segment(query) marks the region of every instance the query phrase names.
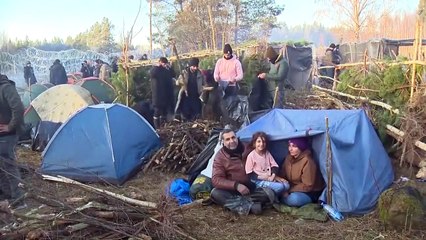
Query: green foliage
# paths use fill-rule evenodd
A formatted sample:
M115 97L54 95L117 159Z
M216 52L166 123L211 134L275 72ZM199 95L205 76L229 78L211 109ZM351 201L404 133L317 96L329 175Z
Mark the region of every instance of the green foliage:
M306 40L294 41L289 40L291 41L287 41L286 44L287 45L298 47L308 46L312 44L313 43Z
M129 106L133 106L137 102L143 100L147 100L151 99L151 86L150 82L149 73L151 66L145 66L139 68L131 69L129 73ZM126 77L124 69L120 65L118 73L114 73L112 76L112 83L116 90L117 94L117 100L115 101L126 105Z
M200 59L199 68L204 70L211 69L213 70L215 66L216 62L218 58L218 56L213 56L215 55L211 56L210 56Z
M131 71L130 72L128 77L129 81L129 92L127 92L127 87L126 74L124 69L120 66L118 72L112 74L111 81L116 91L117 97L115 102L117 102L126 105L127 103L127 95L129 98L129 102L128 106L132 106L134 103L135 96L134 95L135 90L134 85L134 81L132 81L133 75Z
M339 76L341 83L338 84L337 91L344 92L357 96L366 97L372 100L380 101L388 104L397 109L404 109L409 100L409 87L407 89L408 81L405 75L406 67L395 65L382 68L371 66L367 71L360 67L346 70ZM379 135L384 139L386 135L386 125L389 124L399 126L399 117L389 111L377 108L372 111L373 115L373 119L377 127L378 127Z
M133 77L134 85L135 85L133 94L136 102L143 100L146 100L151 99L151 85L149 71L150 73L151 66L146 66L135 69L134 68Z
M244 75L244 81L241 82L242 88L246 87L248 92L251 87L253 82L256 78L258 74L264 72L268 72L269 70L269 63L265 61L263 54L254 54L243 59L242 64Z

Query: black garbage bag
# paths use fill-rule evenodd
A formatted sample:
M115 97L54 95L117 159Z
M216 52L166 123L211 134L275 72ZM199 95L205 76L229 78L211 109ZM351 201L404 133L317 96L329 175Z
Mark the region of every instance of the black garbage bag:
M187 173L189 176L188 180L191 185L193 182L201 172L203 170L206 168L210 159L213 155L214 154L214 150L219 140L219 136L222 129L217 128L213 128L210 133L210 135L205 147L195 160L187 171Z
M230 199L229 198L223 206L233 212L237 213L240 215L248 215L250 212L250 210L254 203L251 199L251 197L238 195Z

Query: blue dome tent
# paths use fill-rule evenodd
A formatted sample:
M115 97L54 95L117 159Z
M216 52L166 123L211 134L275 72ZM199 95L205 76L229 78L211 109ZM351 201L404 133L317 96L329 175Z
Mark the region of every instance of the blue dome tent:
M106 181L115 184L122 184L133 174L139 170L145 159L152 152L158 149L161 145L159 137L155 131L147 121L132 109L120 104L100 104L85 107L67 120L56 132L47 146L42 155L43 160L41 166L41 172L46 174L55 175L60 175L74 179L87 182L98 181Z

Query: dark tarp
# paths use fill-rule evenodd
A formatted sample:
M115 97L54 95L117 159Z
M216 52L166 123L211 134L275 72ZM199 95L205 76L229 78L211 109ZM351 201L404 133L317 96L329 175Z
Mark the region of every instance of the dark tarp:
M296 46L292 46L286 45L286 54L287 60L289 64L289 72L287 78L286 86L296 90L301 90L309 88L312 82L311 79L312 64L313 60L312 49L310 46L302 46L304 47Z
M376 40L370 40L366 42L358 43L347 43L341 44L339 49L342 59L341 63L358 62L363 61L366 53L370 59L382 59L387 58L394 59L398 56L399 52L399 46L404 46L405 42L393 40L383 39Z

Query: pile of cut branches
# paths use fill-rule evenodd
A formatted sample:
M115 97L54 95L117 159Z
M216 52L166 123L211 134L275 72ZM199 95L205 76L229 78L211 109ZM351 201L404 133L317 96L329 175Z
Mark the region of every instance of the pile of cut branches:
M166 124L165 126L158 130L159 135L163 142L163 147L156 152L149 160L145 166L143 171L154 170L152 171L173 172L179 172L186 173L186 172L195 160L199 154L204 148L210 134L210 130L216 127L219 127L219 123L202 120L198 120L194 122L171 122Z
M68 184L82 189L87 192L81 197L69 197L61 200L52 194L41 195L35 192L26 192L25 199L32 199L41 204L40 206L23 212L10 210L7 205L0 201L0 211L3 222L0 229L0 239L73 239L77 237L83 239L170 239L193 239L180 228L177 223L182 221L179 208L173 200L163 195L159 198L158 203L150 202L132 198L88 185L63 177L56 177L43 175L43 179Z

